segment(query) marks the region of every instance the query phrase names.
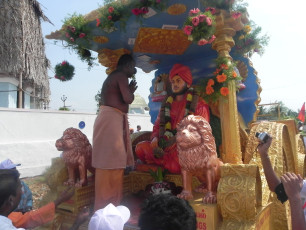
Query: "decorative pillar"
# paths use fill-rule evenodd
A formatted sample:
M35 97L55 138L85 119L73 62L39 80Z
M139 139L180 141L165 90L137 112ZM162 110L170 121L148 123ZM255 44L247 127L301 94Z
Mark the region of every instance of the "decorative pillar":
M236 91L235 82L233 79L228 85L229 91L229 95L225 98L220 98L219 103L220 118L221 122L222 136L222 159L224 163L241 164L242 162L242 157L239 131L238 114L236 96ZM237 31L243 29L243 24L240 18L235 19L231 17L230 13L224 10L220 10L216 16L216 38L212 45L212 48L215 49L220 57L226 57L232 59L229 53L231 49L235 43L233 37Z

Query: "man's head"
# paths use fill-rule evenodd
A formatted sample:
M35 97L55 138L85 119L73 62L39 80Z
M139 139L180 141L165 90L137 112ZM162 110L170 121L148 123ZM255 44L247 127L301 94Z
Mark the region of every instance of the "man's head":
M18 171L14 169L4 169L0 170L0 215L2 215L6 216L16 209L20 201L22 192L21 189L21 185L19 177L20 175Z
M194 211L187 201L180 199L175 196L166 194L158 194L150 197L146 200L142 208L140 215L138 225L139 223L140 230L196 230L196 216Z
M179 64L175 64L171 70L169 75L172 91L173 93L177 95L184 94L191 85L192 83L192 75L189 67Z
M141 130L141 126L139 125L137 125L137 131L140 131Z
M119 69L123 71L130 77L135 74L136 74L137 71L135 67L136 64L132 56L128 54L125 54L120 57L120 58L117 65L117 69Z

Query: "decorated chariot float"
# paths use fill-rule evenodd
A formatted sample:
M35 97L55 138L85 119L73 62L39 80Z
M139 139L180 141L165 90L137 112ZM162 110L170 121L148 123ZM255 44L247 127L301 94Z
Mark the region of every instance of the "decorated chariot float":
M156 72L150 90L149 105L152 124L156 120L162 101L168 96L168 74L174 64L180 63L190 67L193 77L192 86L210 107L210 124L216 144L216 152L223 163L217 190L217 204L203 204L201 195L195 192L194 197L190 202L197 215L198 229L289 229L290 221L289 204L280 204L275 194L269 191L262 167L260 157L256 152L258 142L255 133L267 132L273 136L273 141L269 151L269 155L273 166L279 176L288 171L294 172L305 176L304 160L305 160L303 139L299 136L294 120L257 121L258 106L261 92L260 81L249 58L255 53L262 54L268 38L260 35L260 28L249 19L246 6L242 1L226 0L119 0L108 2L102 7L85 15L73 15L66 19L61 29L47 36L47 38L61 40L92 67L94 61L91 54L97 51L99 63L107 68L106 73L112 73L120 56L127 53L133 54L137 67L147 73ZM93 182L89 180L88 185L76 189L74 202L61 205L57 212L55 226L69 227L82 205L93 205L94 191ZM134 194L139 194L155 181L153 175L160 179L163 170L157 168L155 173L151 171L154 167L139 167L135 169L125 175L124 186L124 197L129 197ZM168 174L160 180L174 183L176 187L183 186L181 174ZM150 138L150 132L140 132L132 136L133 148L139 142ZM137 229L137 208L131 208L132 214L131 221L126 225L126 229ZM49 177L61 184L64 180L65 169ZM193 189L199 185L199 180L194 176L192 183ZM154 185L150 191L157 191L159 187ZM52 189L62 190L61 186ZM54 162L61 161L56 158Z

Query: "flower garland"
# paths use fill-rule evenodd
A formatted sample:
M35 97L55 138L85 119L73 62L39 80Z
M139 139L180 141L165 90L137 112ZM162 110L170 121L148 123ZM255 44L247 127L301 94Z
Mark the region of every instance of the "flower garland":
M189 15L184 24L183 30L186 35L188 35L188 40L192 41L198 44L199 45L204 45L212 43L215 39L216 38L214 34L215 30L215 16L212 14L215 14L215 9L210 7L209 7L207 8L206 8L205 12L201 12L198 8L196 9L190 10Z
M231 60L225 57L220 57L216 59L217 67L216 71L213 73L215 77L208 79L206 79L197 86L197 90L201 97L208 102L214 102L219 99L220 96L226 96L229 94L228 83L231 79L236 81L236 87L237 91L240 87L240 84L242 79L237 68L236 67L235 63L231 62Z
M72 79L75 73L74 72L74 66L70 65L67 61L63 61L63 62L56 65L55 68L55 74L54 78L59 79L61 81L67 81Z
M159 146L161 149L165 149L165 148L170 146L175 142L175 138L176 130L171 124L171 118L170 113L172 104L174 100L173 96L169 96L166 100L161 107L160 118L160 125L159 142ZM187 92L186 98L187 102L186 103L184 117L188 116L186 115L194 114L195 110L194 106L191 106L197 104L193 101L198 99L197 95L195 95L196 91L192 88L189 88Z

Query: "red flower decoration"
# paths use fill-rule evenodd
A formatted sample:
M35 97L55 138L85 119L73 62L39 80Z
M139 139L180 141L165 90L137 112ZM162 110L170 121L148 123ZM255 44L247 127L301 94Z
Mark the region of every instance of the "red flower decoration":
M112 20L112 16L108 16L108 18L107 16L108 20Z
M132 13L137 16L138 15L142 13L142 11L138 8L134 8L133 10L132 8Z
M223 87L220 89L220 93L224 96L227 96L229 93L229 89L227 87Z
M86 34L84 33L80 33L79 36L79 38L82 38L86 36Z
M73 42L75 41L73 37L70 37L70 41Z
M108 10L109 13L111 13L115 10L114 9L113 7L109 7Z
M60 64L63 65L64 65L68 62L64 61Z
M234 12L231 16L235 19L239 18L241 15L241 13L239 12Z
M216 13L216 9L212 7L208 7L204 10L206 11L210 11L213 15Z
M98 27L101 23L99 18L97 18L96 20L97 24L96 22L96 27Z

